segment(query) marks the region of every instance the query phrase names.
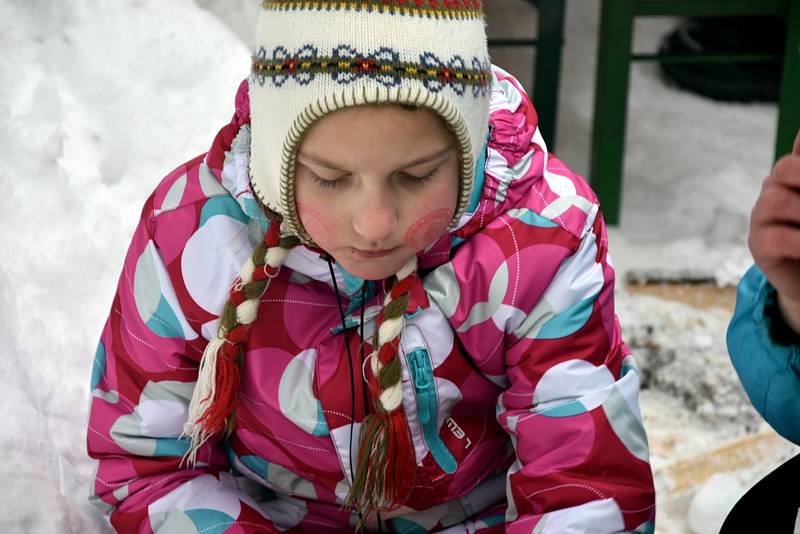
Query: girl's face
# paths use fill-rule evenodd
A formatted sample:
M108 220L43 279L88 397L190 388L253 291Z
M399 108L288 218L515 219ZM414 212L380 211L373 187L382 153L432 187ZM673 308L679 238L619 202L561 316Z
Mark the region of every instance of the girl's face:
M435 113L424 109L407 110L395 105L348 107L327 115L316 122L308 132L298 150L295 179L295 200L300 219L309 236L350 273L363 279L376 280L396 274L410 258L442 235L454 215L458 197L460 165L458 145L455 138Z

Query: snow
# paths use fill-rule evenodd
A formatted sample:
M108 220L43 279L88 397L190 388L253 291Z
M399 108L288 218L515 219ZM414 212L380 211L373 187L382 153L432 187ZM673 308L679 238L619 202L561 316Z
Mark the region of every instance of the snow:
M6 386L0 390L0 405L5 406L5 429L0 435L0 447L7 452L0 466L0 532L103 532L97 511L86 501L95 464L86 457L84 444L92 357L113 293L126 248L146 196L163 173L206 149L217 128L230 118L234 91L249 65L248 50L212 15L187 0L106 2L98 1L56 2L52 1L0 1L0 144L3 156L0 165L0 233L5 251L0 266L0 332Z
M746 491L748 487L736 475L725 473L715 473L697 493L689 508L688 522L692 530L698 534L714 534L718 532L729 510L727 502L736 502Z
M0 267L0 334L5 387L0 390L6 421L0 444L7 454L0 464L0 532L108 532L105 522L87 500L95 463L84 455L92 355L110 305L123 257L143 202L160 177L176 165L207 149L218 127L229 119L234 91L249 69L248 42L257 2L250 0L140 0L55 2L42 0L1 0L0 9L0 177L0 234L5 252ZM722 285L735 283L751 261L745 245L750 208L772 161L776 106L720 104L665 86L653 65L637 65L632 72L621 227L611 230L610 247L619 277L632 270L683 268L709 273ZM768 432L743 393L727 356L723 337L729 312L719 309L700 311L683 304L628 292L620 282L617 299L621 323L646 377L641 400L659 492L658 532L713 532L742 491L797 449L786 443L769 441L773 454L710 476L685 492L674 491L676 459L694 458L747 435ZM568 2L557 154L578 172L587 174L598 2ZM674 20L640 22L636 34L636 49L652 49Z

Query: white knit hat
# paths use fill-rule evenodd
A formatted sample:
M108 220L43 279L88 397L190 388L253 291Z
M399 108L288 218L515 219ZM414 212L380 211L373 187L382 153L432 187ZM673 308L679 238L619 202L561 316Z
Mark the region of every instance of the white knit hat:
M290 232L309 244L314 243L300 223L294 203L294 174L296 153L304 134L317 119L338 109L365 104L395 103L427 108L440 115L458 140L462 165L459 198L453 222L463 213L471 194L474 171L488 131L490 68L481 0L348 0L336 1L264 0L258 23L250 84L251 128L251 182L255 193L268 208L282 215Z

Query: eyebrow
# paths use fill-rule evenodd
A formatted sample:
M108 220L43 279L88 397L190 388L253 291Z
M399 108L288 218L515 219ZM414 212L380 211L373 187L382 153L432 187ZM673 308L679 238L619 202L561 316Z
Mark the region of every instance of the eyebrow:
M434 154L422 157L402 165L399 169L411 167L436 160L452 150L455 146L451 145L446 148ZM317 165L325 167L331 170L335 170L343 172L349 172L340 168L334 163L322 158L298 152L298 156L308 160Z

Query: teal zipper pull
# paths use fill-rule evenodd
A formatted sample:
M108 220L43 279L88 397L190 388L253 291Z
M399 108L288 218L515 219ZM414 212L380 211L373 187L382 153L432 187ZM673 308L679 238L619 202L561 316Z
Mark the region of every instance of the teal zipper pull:
M423 437L434 459L446 474L453 474L458 467L454 458L443 442L438 434L437 425L438 410L434 376L427 351L423 349L416 349L405 355L409 368L417 399L418 419L423 431Z
M417 349L408 354L407 359L409 363L413 382L417 393L418 403L418 416L420 424L424 425L430 422L432 414L431 412L432 404L435 410L435 393L432 388L431 371L427 361L427 357L423 351Z

